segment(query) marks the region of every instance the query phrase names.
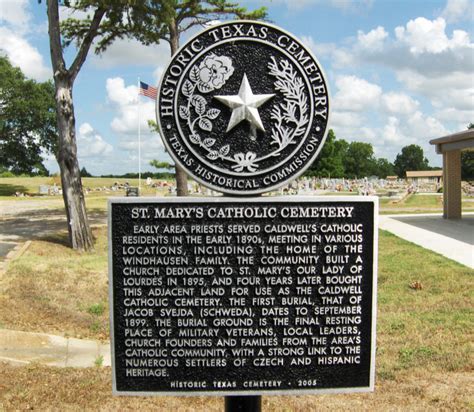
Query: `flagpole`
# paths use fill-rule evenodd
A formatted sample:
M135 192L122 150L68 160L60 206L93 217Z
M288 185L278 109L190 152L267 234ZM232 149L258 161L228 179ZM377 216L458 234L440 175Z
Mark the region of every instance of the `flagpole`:
M140 77L138 77L138 167L139 187L139 194L141 194L141 136L140 115Z

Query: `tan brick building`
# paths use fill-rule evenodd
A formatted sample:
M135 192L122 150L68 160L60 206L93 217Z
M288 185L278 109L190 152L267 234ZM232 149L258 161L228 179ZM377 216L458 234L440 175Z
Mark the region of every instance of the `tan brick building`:
M446 136L431 140L429 143L435 145L436 152L443 155L443 178L444 184L443 195L443 217L449 219L458 219L462 217L461 208L462 195L461 190L461 150L474 150L474 129L470 129L465 131Z
M438 184L438 185L442 184L443 174L443 170L433 170L429 171L406 171L406 178L408 183L418 184L427 183Z

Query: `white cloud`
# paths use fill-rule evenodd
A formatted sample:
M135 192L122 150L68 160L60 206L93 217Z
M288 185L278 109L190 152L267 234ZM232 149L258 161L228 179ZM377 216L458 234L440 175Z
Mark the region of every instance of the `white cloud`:
M463 20L473 20L473 16L474 12L473 8L473 4L471 0L448 0L446 5L441 14L447 21L451 23Z
M170 47L168 43L164 41L158 44L146 45L135 39L124 38L122 39L118 38L101 54L90 53L88 59L95 67L102 69L121 68L125 66L166 66L170 60ZM78 11L65 7L60 7L60 20L62 21L68 18L72 18L82 20L90 17L90 13L82 11ZM188 33L182 36L183 41Z
M418 139L422 141L427 141L431 139L449 134L449 130L444 127L438 120L430 116L423 115L420 111L417 111L408 117L407 125L411 133L412 139Z
M275 3L282 3L286 5L289 9L296 10L300 10L306 7L316 5L318 2L318 0L276 0Z
M79 132L77 138L78 154L81 159L88 158L101 158L108 155L112 153L113 149L111 145L104 140L100 134L96 131L93 128L89 123L83 123L79 128Z
M341 10L345 12L355 12L364 11L370 8L374 2L374 0L273 0L273 3L285 4L289 10L299 10L310 7L318 6L320 5L333 7Z
M325 4L327 3L333 7L345 11L355 12L364 11L372 7L374 0L335 0L323 1L321 0L320 3Z
M339 111L335 111L331 113L331 127L336 128L352 128L360 126L363 122L363 118L359 113Z
M388 122L385 126L383 130L383 140L393 143L398 143L401 145L408 140L401 130L400 127L400 121L397 117L391 116L388 118Z
M138 103L138 88L136 85L132 85L125 87L125 83L123 79L119 77L107 79L106 84L107 98L113 103L119 106L123 106Z
M380 26L366 34L359 30L357 39L349 39L347 46L342 47L332 44L318 45L319 49L332 58L338 54L344 54L346 62L352 61L353 66L361 66L369 64L377 64L397 71L409 69L426 76L430 76L453 71L458 71L472 74L474 70L474 61L473 57L474 45L471 41L468 33L462 30L454 30L450 38L446 32L445 20L441 18L431 21L421 17L407 23L406 27L400 26L396 28L394 37L388 36L384 28ZM383 47L380 46L383 41Z
M394 114L408 114L413 112L419 107L419 102L415 100L411 97L403 93L390 92L382 95L382 102L384 107L387 112Z
M30 44L25 35L42 30L44 25L39 26L31 23L32 17L29 9L30 3L28 0L1 0L0 13L0 40L0 55L7 57L13 66L19 67L26 76L35 80L42 81L46 80L52 76L52 72L45 64L42 56L37 49Z
M99 68L108 69L115 67L132 66L166 66L170 60L170 52L169 45L165 42L155 45L145 45L133 39L118 39L108 47L102 55L91 54L91 61L93 65Z
M467 32L460 30L454 30L451 40L445 33L446 25L446 21L440 17L432 21L420 16L414 20L411 20L407 23L406 28L400 26L395 29L396 38L401 42L405 43L409 46L410 52L416 55L423 53L432 53L437 54L447 50L465 47L469 47L469 36Z
M111 127L113 131L121 135L137 136L139 115L140 115L140 127L144 135L149 134L149 129L146 120L155 118L154 112L155 106L154 102L147 98L141 98L140 105L138 103L138 87L134 85L125 86L125 82L121 77L107 79L106 84L107 96L109 101L118 113L111 123Z
M370 83L363 79L353 76L338 76L336 79L336 85L338 90L333 100L333 105L337 110L358 111L364 111L377 105L382 93L382 89L377 85Z
M206 29L222 23L222 21L217 19L216 20L212 20L204 23L204 28Z
M6 55L12 64L13 65L19 67L27 77L40 81L46 80L52 76L51 70L46 67L44 63L43 58L36 48L30 45L25 39L21 37L13 31L5 27L0 27L0 53Z
M449 130L444 127L438 120L431 116L427 116L418 110L403 119L393 116L388 117L386 125L384 126L382 136L384 141L391 143L397 143L398 146L401 146L414 143L419 144L426 144L430 139L449 134Z
M337 92L333 101L333 107L336 111L363 110L362 105L380 104L380 108L385 111L384 115L406 116L420 109L425 97L437 112L446 114L447 108L453 119L466 119L466 114L474 110L474 46L467 32L462 30L455 30L448 34L445 20L440 17L431 21L420 16L395 29L395 33L387 33L384 27L380 26L366 33L359 31L357 37L347 39L342 48L336 44L316 44L311 37L305 37L305 43L319 54L330 59L333 70L344 70L345 83L341 81L341 76L336 77ZM399 83L400 89L381 96L376 87L369 90L367 95L364 86L352 81L352 90L348 74L356 74L362 68L367 68L375 72L378 79L393 75ZM395 134L388 133L393 129L394 123L389 123L387 119L384 124L388 124L387 134L394 139ZM451 125L455 120L445 119ZM429 111L429 107L424 106L423 111ZM356 98L361 95L362 103ZM366 119L371 122L371 118Z
M319 43L314 40L312 36L302 36L300 39L304 46L305 46L317 57L320 62L322 58L325 58L331 62L332 67L336 69L345 68L353 66L354 62L354 54L343 48L338 48L335 43Z
M465 129L469 123L473 122L474 116L474 109L470 110L458 110L452 107L446 107L448 108L443 108L435 112L434 116L438 119L445 122L454 122L460 125L458 128L461 130Z
M153 77L155 81L155 84L158 85L160 81L165 69L163 66L160 66L156 68L153 73Z
M354 54L347 50L339 48L335 44L329 43L318 43L310 36L302 36L301 39L302 43L314 53L318 57L326 57L330 59L334 68L345 68L353 65L354 61Z
M127 86L121 77L107 79L106 84L107 95L109 102L117 113L111 123L111 130L117 134L119 148L128 152L130 156L136 156L138 151L138 122L140 117L140 131L142 160L143 164L157 158L163 150L163 145L161 139L158 134L150 131L148 124L148 120L155 120L155 102L148 98L144 97L140 97L140 105L138 105L138 87L134 85Z
M366 50L375 51L381 51L384 45L384 41L388 36L388 34L382 26L379 26L375 29L366 34L359 30L357 36L360 47Z
M6 22L8 24L13 26L17 29L24 30L30 21L31 19L31 15L28 9L28 0L2 0L2 4L0 8L0 21Z
M420 94L429 98L434 107L440 108L443 106L452 107L461 110L470 110L474 109L474 82L472 74L459 72L449 72L442 75L429 77L410 70L402 70L397 73L398 80L406 86L410 90Z
M376 130L372 128L368 127L363 127L358 130L358 136L360 136L363 140L367 140L372 141L376 139L378 134Z
M391 91L384 94L380 87L354 76L339 76L336 81L339 90L333 102L334 109L330 127L334 129L337 136L350 141L354 140L369 142L373 144L378 157L385 157L392 160L401 147L413 143L421 145L427 151L431 150L427 141L433 138L448 134L450 130L444 126L440 119L423 113L420 109L421 104L412 97L404 93ZM349 110L348 107L357 108L357 111ZM381 122L381 126L376 125Z

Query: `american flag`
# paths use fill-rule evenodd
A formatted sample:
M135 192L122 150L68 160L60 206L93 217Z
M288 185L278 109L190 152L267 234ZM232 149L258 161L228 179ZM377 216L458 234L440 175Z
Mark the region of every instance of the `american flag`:
M145 83L140 81L140 85L139 94L150 98L155 100L157 97L157 88L151 86Z

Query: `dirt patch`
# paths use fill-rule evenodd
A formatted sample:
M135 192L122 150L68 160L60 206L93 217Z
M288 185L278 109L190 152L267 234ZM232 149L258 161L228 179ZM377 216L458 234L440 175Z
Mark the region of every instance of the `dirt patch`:
M55 210L59 213L64 214L64 205L62 197L60 196L55 198L27 199L0 200L0 211L1 209L0 218L8 217L26 214L32 214Z
M223 411L223 399L219 397L116 397L111 395L111 368L101 368L76 369L68 368L54 368L35 365L16 367L0 362L0 410L59 410L63 411L96 410L105 411L118 410L197 411ZM366 394L329 395L315 396L268 396L262 398L262 407L264 411L280 412L335 411L433 411L443 410L456 411L466 411L473 407L474 379L473 375L468 373L457 373L437 374L428 376L421 372L402 377L396 381L382 381L377 384L375 392Z

